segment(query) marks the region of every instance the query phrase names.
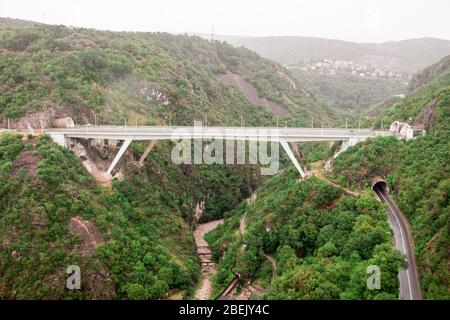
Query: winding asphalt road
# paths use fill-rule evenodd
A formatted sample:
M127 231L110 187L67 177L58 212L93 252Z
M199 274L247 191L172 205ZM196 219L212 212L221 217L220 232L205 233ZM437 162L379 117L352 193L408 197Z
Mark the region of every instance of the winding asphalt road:
M405 255L408 265L407 269L401 269L398 275L400 286L400 300L421 300L422 298L416 265L413 253L413 243L411 234L408 223L402 212L397 207L387 192L380 187L375 186L374 191L382 202L386 203L389 222L394 234L396 248Z

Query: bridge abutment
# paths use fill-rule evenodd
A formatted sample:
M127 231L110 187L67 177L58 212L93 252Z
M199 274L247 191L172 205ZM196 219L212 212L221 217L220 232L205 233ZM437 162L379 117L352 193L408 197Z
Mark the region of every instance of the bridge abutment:
M60 146L66 148L68 147L68 142L66 136L62 133L49 133L49 134L53 141L59 145Z

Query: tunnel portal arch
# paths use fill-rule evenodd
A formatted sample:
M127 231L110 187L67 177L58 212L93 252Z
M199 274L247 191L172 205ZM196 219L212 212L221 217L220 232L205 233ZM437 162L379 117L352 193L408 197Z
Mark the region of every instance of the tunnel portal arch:
M374 188L380 188L385 191L389 194L391 193L391 189L389 185L384 178L377 176L375 177L373 177L371 181L371 189L374 190L376 189Z

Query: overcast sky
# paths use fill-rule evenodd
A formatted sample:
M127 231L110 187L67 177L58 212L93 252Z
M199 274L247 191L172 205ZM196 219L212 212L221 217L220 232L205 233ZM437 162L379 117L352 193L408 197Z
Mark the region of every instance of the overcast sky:
M422 37L434 37L450 39L450 0L271 0L162 0L158 1L146 0L73 0L69 1L59 0L0 0L0 16L24 19L54 24L60 24L121 31L153 31L210 33L214 25L215 34L255 36L313 36L363 42L377 42Z

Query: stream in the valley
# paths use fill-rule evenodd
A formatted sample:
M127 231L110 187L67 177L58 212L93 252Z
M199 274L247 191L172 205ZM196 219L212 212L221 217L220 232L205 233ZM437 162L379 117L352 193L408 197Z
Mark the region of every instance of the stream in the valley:
M210 231L215 229L219 224L223 223L223 219L212 221L207 223L199 224L194 232L194 237L197 249L197 253L200 259L201 263L201 285L197 290L195 294L195 299L200 300L208 300L212 292L212 278L217 271L216 265L212 260L211 254L211 250L208 244L204 238L204 235Z

